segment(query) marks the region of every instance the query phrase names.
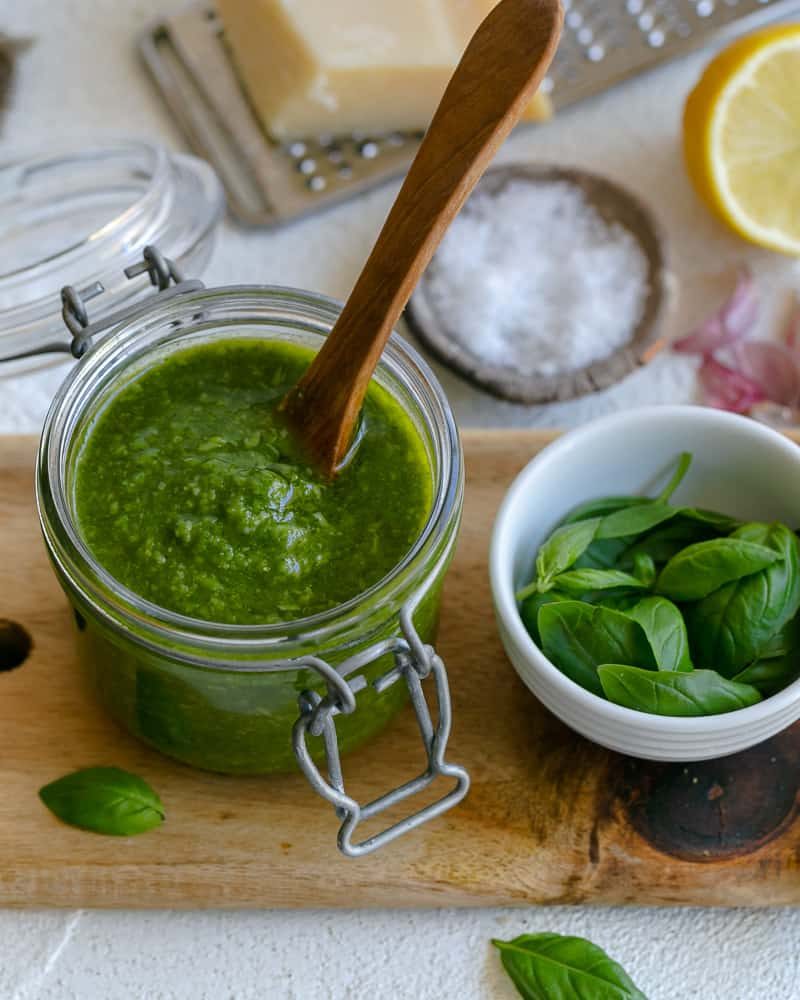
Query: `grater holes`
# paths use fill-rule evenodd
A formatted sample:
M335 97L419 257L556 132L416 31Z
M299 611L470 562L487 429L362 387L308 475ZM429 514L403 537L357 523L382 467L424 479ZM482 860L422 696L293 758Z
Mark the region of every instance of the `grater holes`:
M297 163L297 168L301 174L307 177L311 176L316 172L317 166L316 161L311 157L305 157Z
M358 152L361 157L365 159L375 159L378 155L380 151L378 144L373 140L365 140L358 145Z

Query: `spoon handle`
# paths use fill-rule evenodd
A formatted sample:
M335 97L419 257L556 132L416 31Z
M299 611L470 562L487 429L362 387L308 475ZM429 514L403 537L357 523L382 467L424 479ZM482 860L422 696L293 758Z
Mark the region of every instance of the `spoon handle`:
M304 376L284 402L284 408L302 432L311 452L331 475L346 452L371 377L388 338L421 275L450 224L540 84L555 53L563 17L559 0L502 0L478 28L453 75L375 245L334 328Z

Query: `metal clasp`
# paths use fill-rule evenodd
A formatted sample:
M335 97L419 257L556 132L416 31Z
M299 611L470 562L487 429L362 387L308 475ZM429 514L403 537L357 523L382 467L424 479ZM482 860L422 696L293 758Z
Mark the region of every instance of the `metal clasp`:
M338 834L338 847L347 857L358 857L369 853L450 809L465 797L471 780L463 767L446 762L445 755L452 719L450 694L444 663L432 647L423 643L412 622L412 609L406 605L400 612L401 636L384 640L348 658L337 669L318 657L306 657L294 662L297 667L317 670L327 684L327 694L323 699L315 692L304 691L299 698L300 713L293 730L293 747L299 766L314 789L335 807L336 815L343 821ZM362 806L345 792L334 719L337 714L349 714L356 710L356 695L368 685L363 675L347 678L368 664L390 653L394 656L395 666L375 681L373 686L379 693L401 680L407 684L427 758L427 767L420 775ZM446 795L358 844L352 838L359 823L424 790L439 776L455 779L455 786ZM328 777L323 776L309 754L306 735L323 737ZM433 678L437 703L437 721L434 725L421 683L429 676Z
M104 292L104 286L98 281L79 291L72 286L66 286L61 290L62 318L72 336L69 351L76 359L80 359L90 347L94 337L150 308L153 300L144 304L140 302L117 311L95 323L90 323L85 304ZM141 261L124 269L126 278L132 279L144 273L148 274L151 285L157 288L160 302L178 295L204 288L204 283L198 280L185 280L174 262L163 256L156 246L149 245L144 248Z
M49 343L14 354L0 357L0 362L11 362L48 354L71 353L76 360L82 358L92 344L94 338L121 323L149 311L153 306L155 298L136 302L112 313L95 322L90 323L86 304L105 292L102 282L96 281L79 290L72 286L66 286L61 289L62 318L71 336L71 341ZM143 249L141 261L125 268L124 273L129 280L147 272L152 285L156 287L158 303L205 287L202 281L194 279L185 280L174 262L162 255L156 246L148 245Z

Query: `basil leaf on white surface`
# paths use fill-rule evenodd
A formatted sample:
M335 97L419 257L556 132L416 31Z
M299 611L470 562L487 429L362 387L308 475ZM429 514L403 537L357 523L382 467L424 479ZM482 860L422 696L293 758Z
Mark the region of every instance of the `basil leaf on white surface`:
M527 1000L647 1000L622 967L596 945L582 938L551 933L523 934L510 941L492 940L492 944L499 950L502 964L521 996Z

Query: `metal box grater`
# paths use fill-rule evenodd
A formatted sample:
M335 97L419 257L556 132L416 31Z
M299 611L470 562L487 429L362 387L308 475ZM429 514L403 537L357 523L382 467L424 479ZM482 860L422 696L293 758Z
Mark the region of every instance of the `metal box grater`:
M282 145L271 140L258 123L231 64L219 19L214 9L204 2L152 24L140 38L141 53L165 100L195 150L215 166L226 189L231 210L239 220L250 225L276 226L348 198L404 172L418 147L420 134L318 136ZM622 80L699 47L720 34L738 32L772 18L800 9L800 0L563 0L566 15L564 34L545 86L557 110L608 88Z

